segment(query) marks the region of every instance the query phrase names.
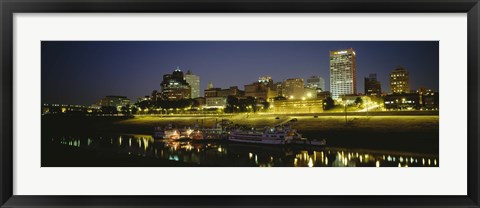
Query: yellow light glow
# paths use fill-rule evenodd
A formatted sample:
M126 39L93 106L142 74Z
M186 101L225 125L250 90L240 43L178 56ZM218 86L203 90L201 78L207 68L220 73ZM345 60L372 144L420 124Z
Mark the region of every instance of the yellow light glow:
M308 166L311 167L313 167L313 163L312 158L309 158Z

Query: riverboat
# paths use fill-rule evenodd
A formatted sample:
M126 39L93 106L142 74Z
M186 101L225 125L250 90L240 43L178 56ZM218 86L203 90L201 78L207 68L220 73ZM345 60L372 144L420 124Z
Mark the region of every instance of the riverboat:
M274 144L278 145L289 144L293 140L302 138L300 134L294 129L290 128L290 126L286 125L282 125L280 126L266 128L262 131L257 130L253 129L248 129L244 130L240 129L231 131L229 137L229 141L250 143L265 144Z
M175 128L170 124L167 127L163 128L159 127L155 127L154 132L154 138L169 139L179 139L181 135L179 130Z

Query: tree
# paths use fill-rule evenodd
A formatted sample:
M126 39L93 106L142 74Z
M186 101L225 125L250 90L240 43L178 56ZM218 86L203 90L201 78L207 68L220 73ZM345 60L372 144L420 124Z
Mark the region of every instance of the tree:
M263 109L267 110L268 108L269 110L270 104L270 103L266 101L264 102L263 103Z
M229 95L231 96L228 96L226 102L227 102L226 104L225 113L231 113L236 112L237 107L239 107L239 101L237 97L233 96Z
M249 95L246 99L246 107L251 106L249 107L253 109L253 112L256 112L256 99L254 97L250 96Z
M361 97L357 97L355 100L355 105L356 103L357 107L361 105L362 103L363 105L363 101Z
M143 109L147 109L153 106L151 102L148 100L143 100L136 104L139 108Z
M117 114L118 112L116 107L112 106L102 106L101 108L101 112L104 114Z
M327 97L324 101L323 99L324 106L323 107L324 110L328 110L334 107L334 101L331 97Z
M139 109L135 106L131 106L131 108L130 109L132 114L136 114L138 110Z
M129 107L126 106L122 106L121 109L121 113L125 115L128 115L129 111Z

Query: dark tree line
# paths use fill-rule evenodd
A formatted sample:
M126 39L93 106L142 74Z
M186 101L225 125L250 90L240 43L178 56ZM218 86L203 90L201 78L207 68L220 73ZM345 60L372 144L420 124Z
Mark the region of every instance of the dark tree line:
M138 101L135 105L142 109L162 108L163 109L171 109L171 108L175 109L179 108L183 109L184 108L188 108L194 106L198 106L199 104L196 100L192 99L183 99L179 100L160 100L156 101L146 100L139 102Z
M227 99L226 103L226 107L224 110L225 113L229 113L248 112L256 112L260 110L260 108L267 109L268 109L269 105L269 103L265 101L261 101L259 102L258 100L251 96L246 97L246 99L240 99L234 96L228 96ZM258 105L256 104L260 104L260 106Z

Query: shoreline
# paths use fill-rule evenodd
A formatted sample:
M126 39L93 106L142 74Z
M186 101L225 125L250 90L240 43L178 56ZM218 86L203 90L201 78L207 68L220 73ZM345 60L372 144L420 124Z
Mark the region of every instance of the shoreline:
M261 128L288 122L295 117L297 121L292 124L304 137L326 139L328 146L340 148L359 148L379 150L387 150L435 154L439 153L439 117L434 115L409 116L411 115L397 116L348 116L346 126L344 116L320 116L316 118L310 115L306 116L265 115L261 114L247 115L242 114L228 117L234 124L249 125ZM130 134L137 134L152 135L154 127L167 125L172 122L179 127L192 126L196 123L202 123L207 128L220 121L222 117L205 117L201 116L177 117L139 116L133 118L111 117L74 117L54 116L52 117L42 117L42 138L54 135L82 135L91 136L95 135Z

